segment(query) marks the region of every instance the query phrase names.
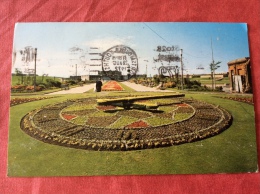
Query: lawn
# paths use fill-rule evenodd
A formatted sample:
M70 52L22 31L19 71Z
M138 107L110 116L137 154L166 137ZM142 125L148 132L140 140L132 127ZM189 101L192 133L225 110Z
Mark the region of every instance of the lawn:
M255 127L254 110L253 106L242 102L238 102L226 99L217 98L225 94L209 93L186 93L186 97L200 100L222 106L232 114L233 118L233 125L225 131L218 135L204 140L170 147L132 151L92 151L63 147L44 143L33 138L24 133L20 128L19 124L22 117L31 110L47 105L71 99L91 97L96 97L103 95L116 95L120 96L130 93L126 91L124 92L105 92L98 93L89 92L82 94L60 95L58 97L31 102L14 106L10 110L10 125L9 136L8 159L8 176L72 176L111 175L156 174L166 174L223 173L256 172L257 168L256 135ZM139 95L140 93L131 91L131 95Z
M212 80L209 78L191 78L190 81L195 81L195 80L200 82L202 85L210 85L212 84ZM225 78L218 80L216 77L216 85L222 84L221 85L225 84L229 84L230 82L229 78L227 77L223 77Z
M19 84L23 83L22 82L22 79L25 83L26 81L28 85L33 85L34 76L24 76L12 75L12 79L11 81L12 81L11 85L13 86ZM36 79L37 82L47 83L46 80L48 79L60 81L60 78L58 77L42 76L38 76L37 74Z

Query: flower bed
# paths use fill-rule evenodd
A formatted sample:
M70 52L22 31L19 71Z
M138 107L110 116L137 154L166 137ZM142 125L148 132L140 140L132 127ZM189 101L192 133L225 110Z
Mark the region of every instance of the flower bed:
M98 111L99 110L104 110L102 111L109 110L115 110L116 107L111 105L106 105L108 106L103 105L105 106L97 106Z
M38 97L36 98L15 98L11 99L10 104L10 106L12 106L24 103L35 101L47 99L52 98L54 97Z
M39 91L41 91L43 88L39 86L36 86L35 89L33 85L28 86L30 85L26 86L28 85L14 85L16 86L11 86L11 91L14 92L33 92L34 90Z
M236 101L241 102L247 103L253 105L254 105L253 98L251 97L220 97L222 98Z
M31 111L21 119L21 129L31 136L35 138L48 143L82 149L97 150L119 150L123 151L128 150L145 149L169 146L192 142L216 135L229 127L232 123L232 117L228 112L221 108L203 102L191 100L187 101L181 99L183 105L171 105L163 112L151 112L135 110L121 110L117 112L107 113L97 109L95 113L91 114L88 110L86 115L77 115L77 109L82 114L82 105L86 108L93 108L95 102L95 98L72 100L44 107L38 110ZM70 117L69 111L73 111L73 115L77 116L77 118ZM84 106L84 103L94 104L90 106ZM134 116L137 115L142 116L141 120ZM72 122L78 118L81 122ZM170 110L172 107L172 113Z
M120 84L118 82L114 81L109 81L102 86L102 91L122 91L124 90Z

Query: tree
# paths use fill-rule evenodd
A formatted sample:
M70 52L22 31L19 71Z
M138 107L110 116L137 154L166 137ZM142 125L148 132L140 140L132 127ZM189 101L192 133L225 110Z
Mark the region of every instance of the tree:
M17 68L15 68L15 72L16 76L21 76L21 84L23 84L23 75L22 71L21 71Z
M216 85L215 80L215 70L219 68L221 66L218 64L222 63L219 61L215 63L213 59L212 63L210 63L211 76L212 82L212 90L214 90Z

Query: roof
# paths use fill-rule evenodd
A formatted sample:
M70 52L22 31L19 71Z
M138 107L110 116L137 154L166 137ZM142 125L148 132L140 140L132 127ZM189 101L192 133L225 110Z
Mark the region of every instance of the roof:
M233 60L228 62L228 65L230 65L242 63L247 63L251 60L250 59L249 57L243 57L245 58L241 58Z

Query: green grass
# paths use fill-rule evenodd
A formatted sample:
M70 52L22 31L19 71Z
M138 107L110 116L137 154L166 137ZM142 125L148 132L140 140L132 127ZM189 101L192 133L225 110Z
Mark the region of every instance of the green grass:
M23 95L27 96L34 95L39 95L51 93L56 91L60 91L62 89L60 88L49 88L51 89L46 89L42 91L32 92L12 92L12 95L15 96L19 96ZM47 83L46 80L48 79L58 81L60 81L60 79L59 77L55 77L45 76L44 77L40 76L36 76L36 79L37 83ZM13 75L12 76L11 85L14 86L20 84L22 84L22 79L21 76ZM34 84L33 80L35 78L32 76L30 76L30 80L28 82L24 83L23 84L24 85L32 85ZM78 85L71 85L70 88L78 87ZM25 75L23 79L26 80ZM93 92L93 89L92 90Z
M121 118L116 121L116 122L109 126L109 128L119 128L123 126L121 125L128 125L134 122L135 122L139 120L137 118L129 117L121 117Z
M46 80L46 79L57 80L55 81L60 81L60 78L56 77L44 76L45 77L40 76L36 76L36 81L39 82L47 83ZM21 76L13 75L12 76L12 80L11 81L13 87L13 85L22 84L22 78ZM23 80L25 81L26 80L29 81L25 84L32 85L33 85L33 82L34 76L30 76L30 78L31 79L27 80L28 78L28 76L23 76Z
M157 126L165 124L169 124L173 123L173 120L171 119L165 118L153 117L149 117L151 118L144 119L149 125L153 126Z
M73 176L96 175L115 175L138 174L183 174L206 173L226 173L249 172L255 172L257 168L256 135L254 120L254 106L243 103L214 97L219 95L215 93L186 93L186 97L201 100L221 106L228 110L233 116L234 120L232 126L221 134L201 141L163 148L122 152L100 151L90 151L70 148L53 145L41 142L29 136L22 131L19 126L20 120L25 114L34 109L49 104L57 103L69 99L84 98L90 96L97 97L97 93L90 93L81 94L61 95L59 97L13 106L10 110L10 123L8 153L8 175L17 177L32 176ZM101 94L105 95L125 95L126 93L109 92ZM145 93L131 93L131 95L139 95Z
M200 82L203 86L205 84L209 85L212 84L212 80L208 78L191 78L190 81L195 81L195 80ZM230 82L229 78L228 77L224 77L222 80L218 80L216 77L216 82L217 86L219 84L229 84Z
M118 82L121 87L126 91L130 92L134 92L135 90L119 82Z

